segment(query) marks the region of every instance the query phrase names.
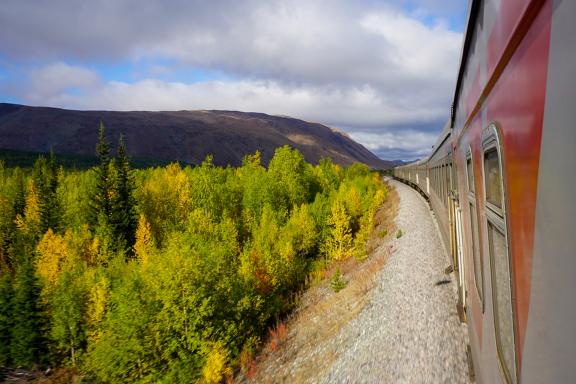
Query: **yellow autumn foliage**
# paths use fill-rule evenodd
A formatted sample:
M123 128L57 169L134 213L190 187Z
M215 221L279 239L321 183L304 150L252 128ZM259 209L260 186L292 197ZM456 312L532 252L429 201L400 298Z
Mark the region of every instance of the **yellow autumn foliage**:
M86 314L88 319L88 323L91 329L90 331L90 335L93 339L97 339L100 336L99 327L103 320L106 313L110 292L110 282L108 278L102 277L96 284L92 286L89 292L88 305Z
M177 201L177 206L178 212L185 214L189 206L191 198L190 193L190 188L188 183L188 179L185 173L181 168L179 164L174 163L167 166L168 185L173 188L173 192L176 197Z
M33 232L39 228L40 220L40 216L39 197L36 188L32 179L28 180L28 191L26 195L25 202L25 208L23 217L19 214L16 216L15 221L16 227L20 230L28 233Z
M48 229L40 241L37 246L37 251L39 255L36 262L36 266L37 272L48 284L53 285L57 282L58 277L61 271L62 265L68 254L68 248L66 242L63 237L53 232L52 229Z
M361 203L362 205L360 194L357 188L353 186L351 186L347 194L347 206L351 216L360 216L362 212L362 208Z
M219 342L214 344L207 357L207 361L202 370L203 378L203 382L207 384L216 384L221 383L223 378L232 374L232 370L227 365L229 357L229 352L224 347L222 343Z
M332 259L338 260L347 258L350 254L353 239L352 232L350 225L350 217L346 210L345 204L341 201L337 199L331 207L331 214L328 220L328 224L331 226L330 237L328 240L327 249L328 256Z
M135 252L138 259L143 265L147 264L149 260L150 254L154 246L152 234L151 227L144 214L140 214L136 235L136 239L134 247Z

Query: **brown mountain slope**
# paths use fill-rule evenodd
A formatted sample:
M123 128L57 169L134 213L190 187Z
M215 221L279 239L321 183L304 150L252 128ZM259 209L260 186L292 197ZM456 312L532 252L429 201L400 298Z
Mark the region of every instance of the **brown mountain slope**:
M260 150L265 164L269 161L277 147L287 144L300 150L309 162L316 163L323 157L331 157L335 163L346 165L359 161L375 168L389 168L391 163L379 159L364 147L343 134L323 125L286 117L273 116L260 113L249 113L229 111L118 112L112 111L80 111L0 103L0 148L25 151L46 152L52 147L55 153L89 155L94 154L99 122L104 122L110 141L116 142L121 132L126 136L129 155L164 160L177 160L189 163L199 163L209 154L213 154L215 165L239 165L245 155Z

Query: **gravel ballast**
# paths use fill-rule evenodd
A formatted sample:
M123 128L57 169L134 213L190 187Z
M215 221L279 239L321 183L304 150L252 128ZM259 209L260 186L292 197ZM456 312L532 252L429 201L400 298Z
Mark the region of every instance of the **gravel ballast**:
M402 236L391 240L394 251L377 277L377 283L371 294L370 301L359 315L344 327L331 341L338 344L337 356L328 369L319 369L321 377L311 378L310 382L329 383L465 383L469 381L466 355L467 333L466 326L460 323L456 312L457 295L454 274L446 276L444 271L450 262L428 204L416 191L401 183L389 179L389 184L396 188L401 201L396 222L398 229L402 231Z

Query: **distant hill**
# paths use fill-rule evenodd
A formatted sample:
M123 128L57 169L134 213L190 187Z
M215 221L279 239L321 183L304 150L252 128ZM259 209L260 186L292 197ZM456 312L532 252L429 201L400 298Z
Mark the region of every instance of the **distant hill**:
M392 167L392 162L382 160L344 134L323 125L287 117L273 116L261 113L250 113L231 111L165 111L159 112L137 111L126 112L106 111L81 111L0 103L0 149L33 152L48 152L51 148L58 154L94 156L100 120L105 123L108 139L115 144L121 132L126 138L129 155L138 158L199 164L209 153L213 155L215 165L240 165L245 155L260 150L263 162L268 163L277 147L287 144L301 151L308 162L316 163L323 157L331 157L335 163L346 165L356 162L364 163L374 168L385 169Z
M402 160L391 160L393 161L389 161L390 165L393 167L405 165L411 162L412 161L407 162Z

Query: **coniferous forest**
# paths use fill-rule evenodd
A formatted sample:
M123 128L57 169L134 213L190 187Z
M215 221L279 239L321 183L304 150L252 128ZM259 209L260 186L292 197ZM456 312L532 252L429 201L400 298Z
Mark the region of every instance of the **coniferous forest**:
M277 149L267 168L261 164L259 152L245 157L242 167L216 167L209 156L201 165L183 167L177 163L162 167L132 170L123 137L119 137L113 152L101 125L96 151L99 164L88 170L65 169L52 154L38 159L32 168L6 168L0 161L0 366L31 369L67 368L90 382L219 382L240 366L240 356L257 352L268 329L295 306L295 295L309 284L312 273L334 260L366 257L366 241L373 226L374 215L388 195L380 176L359 163L344 169L325 158L317 165L308 164L299 152L286 146Z

